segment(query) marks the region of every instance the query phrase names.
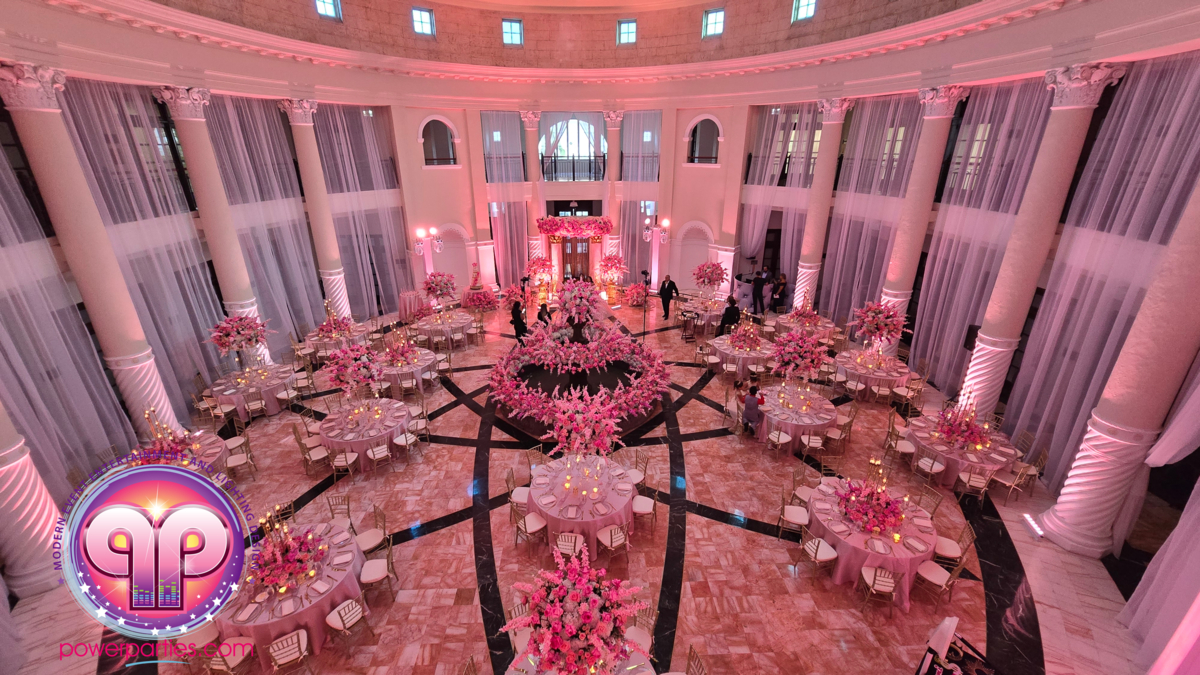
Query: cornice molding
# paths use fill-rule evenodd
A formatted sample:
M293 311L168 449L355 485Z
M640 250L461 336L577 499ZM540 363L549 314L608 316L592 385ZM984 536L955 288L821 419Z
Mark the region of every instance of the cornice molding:
M987 0L925 20L853 38L800 49L733 59L646 67L577 69L512 68L433 61L381 55L332 47L278 36L197 15L146 0L41 0L47 4L185 40L218 47L310 64L406 77L523 84L605 84L669 82L775 72L863 58L910 49L1000 27L1091 0Z

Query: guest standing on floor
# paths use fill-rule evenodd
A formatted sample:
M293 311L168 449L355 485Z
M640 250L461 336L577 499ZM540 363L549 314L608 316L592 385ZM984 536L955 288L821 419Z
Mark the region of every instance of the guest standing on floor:
M764 291L768 282L763 273L759 273L754 276L752 284L753 313L759 315L764 314Z
M736 326L740 319L740 312L736 300L732 295L727 297L727 305L724 309L722 316L720 325L717 332L718 336L726 334L726 328Z
M759 408L766 401L759 393L758 386L751 386L749 392L744 401L743 423L751 433L757 433L757 428L762 419L763 414Z
M523 338L529 332L523 314L521 302L518 301L513 304L510 323L513 325L517 341L523 345Z
M679 294L678 288L668 274L664 279L660 286L659 295L662 302L663 312L663 319L668 319L670 315L670 304L673 298L677 297Z
M774 283L772 290L772 309L777 313L783 313L783 309L785 304L785 296L787 285L786 274L780 274Z

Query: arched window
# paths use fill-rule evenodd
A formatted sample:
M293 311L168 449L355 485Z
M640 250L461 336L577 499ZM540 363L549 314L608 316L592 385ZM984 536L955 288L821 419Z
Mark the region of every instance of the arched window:
M544 156L549 155L574 159L591 157L604 154L607 150L607 139L602 130L598 131L596 127L590 122L574 118L554 124L539 141L539 153ZM551 143L551 151L547 152L547 140ZM596 147L596 140L599 140L599 153Z
M716 123L709 119L702 119L693 127L690 137L687 163L718 164L719 129Z
M447 125L441 121L436 119L428 121L422 133L425 165L456 165L453 134Z

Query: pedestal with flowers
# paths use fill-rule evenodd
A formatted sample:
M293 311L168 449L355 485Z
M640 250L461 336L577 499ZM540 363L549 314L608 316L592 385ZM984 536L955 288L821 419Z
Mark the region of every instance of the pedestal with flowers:
M548 303L552 276L552 262L544 256L533 256L528 260L524 275L529 278L535 289L537 303Z
M238 369L256 364L250 361L261 361L256 357L248 360L247 355L253 355L255 349L261 346L265 347L267 334L276 332L267 329L265 323L256 316L232 316L224 319L212 328L209 341L216 346L223 357L234 351Z
M430 272L423 283L423 291L428 298L438 304L437 321L441 322L444 314L446 302L456 296L456 285L453 275L445 272Z
M378 354L368 347L361 345L353 345L332 352L325 364L332 384L341 388L348 394L360 398L367 398L371 385L381 382L383 374Z
M905 317L901 315L897 307L879 302L868 302L861 308L853 310L854 320L858 333L864 340L867 350L881 353L886 345L898 341L904 331Z
M709 293L710 308L714 305L719 303L717 296L717 289L729 279L728 271L719 263L711 261L707 261L697 266L693 271L693 278L697 286Z
M628 271L624 258L619 255L612 254L604 257L599 261L596 270L596 277L606 284L606 301L611 305L618 302L616 284Z

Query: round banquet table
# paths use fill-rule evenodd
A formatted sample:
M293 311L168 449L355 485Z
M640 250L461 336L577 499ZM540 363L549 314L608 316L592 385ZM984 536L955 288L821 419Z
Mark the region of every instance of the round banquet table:
M694 312L697 316L695 322L698 327L706 327L710 325L715 327L720 325L723 309L720 302L709 300L702 300L685 303L680 309L684 311Z
M765 366L767 361L774 357L775 351L774 344L762 339L758 348L750 351L736 350L729 345L729 335L714 338L709 343L715 351L722 365L732 362L737 365L737 374L740 379L747 376L749 366L753 364Z
M333 338L322 338L316 330L308 333L305 339L305 345L317 349L325 348L330 350L344 348L352 344L367 344L369 331L365 324L354 323L349 334Z
M761 392L766 402L759 408L764 414L764 423L759 425L756 437L761 441L766 442L771 432L779 430L791 436L792 440L784 445L784 449L789 451L797 448L802 435L817 433L836 424L837 410L829 400L813 392L777 385L764 388Z
M245 601L237 602L215 619L223 640L236 636L252 637L264 672L271 672L271 662L268 647L274 640L302 628L306 630L309 650L311 654L320 654L327 635L326 616L344 601L361 597L358 576L366 559L347 530L328 524L321 524L308 528L300 528L301 534L310 530L323 538L330 548L313 582L283 595L273 592L256 609L248 610L256 598L247 597ZM287 614L285 604L289 601L301 605ZM267 592L256 586L254 593Z
M474 319L470 315L459 312L445 314L441 317L437 315L425 318L413 325L412 330L426 336L432 341L435 336L442 336L450 345L453 332L464 332L472 323Z
M212 471L223 471L224 462L228 455L228 449L224 440L215 434L201 431L192 434L193 443L190 450L195 459L210 467Z
M416 362L412 364L397 366L391 365L383 367L383 374L386 380L392 384L394 395L397 395L400 390L400 379L402 374L408 373L413 376L420 391L424 392L422 374L426 372L436 373L436 356L432 351L422 348L416 348L418 354Z
M819 317L815 323L811 324L790 321L785 318L787 315L777 318L777 334L781 335L787 332L791 332L795 331L813 335L818 339L822 339L829 338L836 330L836 326L831 320L824 317Z
M568 532L584 535L591 561L597 557L596 533L610 525L621 525L632 521L633 512L632 501L636 492L624 469L615 463L595 455L583 456L579 463L563 458L537 468L533 474L527 506L528 511L540 515L547 520L551 547L559 533ZM594 489L599 498L594 500L574 489L581 488L590 492ZM569 495L564 485L569 474L572 487Z
M399 428L407 428L410 416L407 405L400 401L384 398L352 401L327 416L321 423L319 432L322 444L332 454L336 451L357 452L362 463L369 462L366 456L367 449L389 443ZM358 426L349 427L349 419L357 408L366 412L359 413ZM376 418L376 407L379 411Z
M860 382L870 387L883 385L892 388L904 385L911 376L909 367L894 357L858 350L846 350L836 356L835 363L839 372L847 376L856 375Z
M843 519L844 512L837 503L836 490L846 488L845 482L839 479L827 479L817 489L809 503L810 511L809 530L814 535L823 539L837 551L838 555L832 576L836 584L857 584L863 566L879 567L904 575L897 588L896 603L906 613L909 608L909 595L920 563L934 558L937 532L929 519L920 519L929 527L919 528L913 519L921 514L914 504L899 531L902 537L901 543L894 542L890 533L882 533L873 537L883 542L887 554L868 549L868 541L874 535L857 531ZM910 537L914 546L925 545L925 551L918 552L905 543ZM902 498L904 494L889 490L893 497Z
M281 407L276 395L295 382L295 373L290 365L275 364L253 369L231 373L212 382L211 390L220 404L236 405L239 417L244 421L249 421L250 417L246 407L246 394L249 389L255 388L259 389L268 415L275 415L281 413Z
M400 294L398 305L398 320L401 322L408 322L410 318L424 303L420 293L416 291L406 291Z
M1016 451L1001 434L993 434L991 445L982 449L968 449L958 445L951 446L936 436L937 417L929 416L911 419L908 424L910 432L905 438L918 447L923 447L937 454L945 467L939 479L939 485L952 488L959 474L968 471L971 466L981 466L988 471L1000 471L1009 469L1020 454Z

